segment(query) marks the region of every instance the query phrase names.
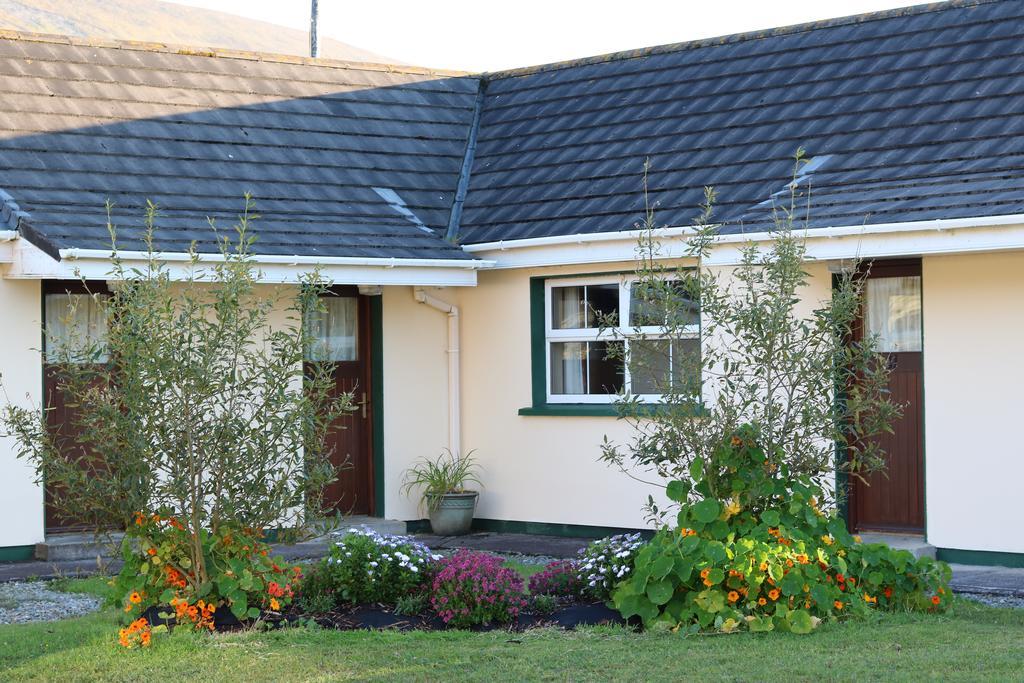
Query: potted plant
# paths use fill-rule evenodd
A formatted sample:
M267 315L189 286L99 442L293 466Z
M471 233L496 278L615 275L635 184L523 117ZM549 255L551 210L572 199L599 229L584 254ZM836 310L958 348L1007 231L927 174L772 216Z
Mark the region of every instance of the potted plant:
M469 533L479 495L477 491L468 489L467 484L473 483L483 486L477 476L478 467L472 451L463 456L457 456L445 449L437 458L424 458L406 470L402 490L407 495L415 488L422 489L421 504L426 503L433 533L444 536L461 535Z

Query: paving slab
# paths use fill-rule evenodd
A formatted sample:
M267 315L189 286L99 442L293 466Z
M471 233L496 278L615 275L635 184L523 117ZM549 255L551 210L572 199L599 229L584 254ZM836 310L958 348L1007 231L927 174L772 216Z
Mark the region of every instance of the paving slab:
M461 536L439 536L431 534L418 534L414 537L434 550L454 550L464 548L481 551L543 556L561 559L575 557L581 549L594 539L578 537L560 537L525 534L480 532Z

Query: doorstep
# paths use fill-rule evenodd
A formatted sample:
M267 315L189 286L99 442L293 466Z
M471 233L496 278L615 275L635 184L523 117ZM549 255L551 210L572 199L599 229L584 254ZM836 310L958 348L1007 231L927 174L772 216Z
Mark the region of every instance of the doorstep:
M120 532L114 532L107 535L98 537L91 533L60 533L47 535L42 543L36 544L34 554L36 560L47 562L80 561L87 560L99 562L119 555L119 550L124 534Z
M925 541L923 535L875 532L860 532L863 543L884 543L894 549L910 551L916 558L927 557L935 559L936 555L936 548Z

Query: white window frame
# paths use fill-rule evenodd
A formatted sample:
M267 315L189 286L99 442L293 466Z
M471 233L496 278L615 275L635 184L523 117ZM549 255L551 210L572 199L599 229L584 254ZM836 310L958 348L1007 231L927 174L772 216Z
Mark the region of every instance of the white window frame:
M623 341L626 345L626 358L629 358L629 345L632 338L642 336L645 341L667 339L662 326L643 326L637 327L629 325L630 315L629 307L632 296L632 286L639 279L635 273L624 273L611 275L549 278L545 280L544 315L545 392L547 404L612 404L620 398L621 394L552 394L551 342L564 342ZM585 286L617 283L619 287L619 323L617 327L601 330L597 328L556 329L552 325L552 289L559 287ZM686 326L678 339L700 339L700 325L699 320L697 324ZM645 403L658 403L663 401L661 394L632 394ZM623 374L623 384L626 394L630 393L631 383L629 363L624 363Z

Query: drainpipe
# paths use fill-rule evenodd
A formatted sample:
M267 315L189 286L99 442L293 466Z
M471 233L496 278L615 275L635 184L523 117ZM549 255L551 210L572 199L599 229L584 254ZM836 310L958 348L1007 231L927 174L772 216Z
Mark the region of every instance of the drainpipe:
M459 313L458 307L427 294L422 288L416 287L413 292L416 301L447 314L448 318L448 397L449 401L448 412L448 448L455 457L461 457L460 390L460 356Z

